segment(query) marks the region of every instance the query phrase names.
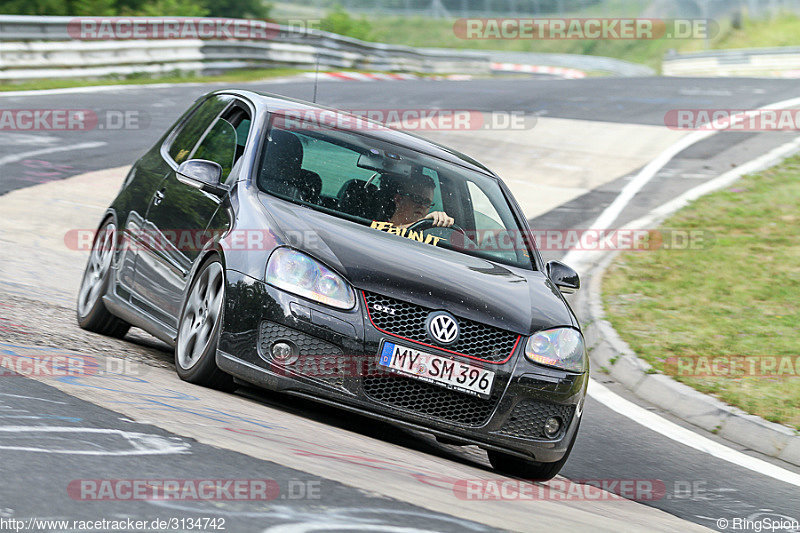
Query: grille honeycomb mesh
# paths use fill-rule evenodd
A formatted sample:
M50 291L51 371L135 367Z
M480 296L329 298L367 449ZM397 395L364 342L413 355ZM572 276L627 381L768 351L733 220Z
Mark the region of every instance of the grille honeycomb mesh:
M415 379L386 373L381 370L371 369L369 375L363 379L362 383L365 394L374 401L417 414L467 426L481 426L489 419L497 404L504 388L505 383L499 380L494 383L492 393L489 399L484 399L461 392L451 390Z
M460 330L459 338L455 344L444 346L431 339L426 333L425 322L431 309L373 293L364 293L372 322L381 330L415 341L437 346L492 363L501 363L508 360L519 336L514 333L466 319L457 317ZM377 310L375 306L391 309L395 314Z
M272 343L278 340L288 340L298 347L300 355L313 356L326 356L341 355L342 351L339 347L327 342L294 329L272 322L266 321L262 321L260 327L259 336L260 352L265 358L270 359L270 350Z
M570 423L575 409L575 405L562 405L530 399L526 399L518 403L503 426L497 433L513 437L530 438L548 438L544 432L545 421L551 417L561 418L562 428L556 436L557 438Z
M336 386L343 387L343 380L350 366L343 357L341 348L322 340L285 326L267 321L261 321L259 336L259 350L262 357L268 361L273 361L271 354L271 347L274 342L280 340L289 341L298 348L298 356L296 361L290 365L283 366L275 363L274 371L278 371L282 368L290 369L295 372L311 377L324 380Z

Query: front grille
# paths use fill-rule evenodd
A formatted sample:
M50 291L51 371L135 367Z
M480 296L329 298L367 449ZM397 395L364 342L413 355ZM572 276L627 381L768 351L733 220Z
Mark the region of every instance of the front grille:
M427 335L425 323L431 309L374 293L363 292L372 323L378 328L388 333L415 341L433 345L492 363L501 363L507 361L510 357L519 337L517 334L467 319L456 317L460 328L460 336L456 343L445 347L433 340ZM376 310L376 306L392 309L393 313Z
M364 393L374 401L419 415L468 426L481 426L489 419L502 393L501 383L495 383L494 391L489 399L483 399L411 378L394 375L377 376L371 375L362 380Z
M575 409L575 405L561 405L529 399L525 399L516 405L508 419L497 433L508 436L526 438L547 438L544 432L545 421L551 417L557 417L561 419L562 429L556 437L558 437L570 423Z

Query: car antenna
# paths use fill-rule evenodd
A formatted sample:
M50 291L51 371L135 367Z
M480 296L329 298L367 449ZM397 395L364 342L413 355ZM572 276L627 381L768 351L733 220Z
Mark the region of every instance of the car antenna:
M315 74L314 89L312 102L316 104L317 90L318 79L319 69L319 50L315 55L316 57Z

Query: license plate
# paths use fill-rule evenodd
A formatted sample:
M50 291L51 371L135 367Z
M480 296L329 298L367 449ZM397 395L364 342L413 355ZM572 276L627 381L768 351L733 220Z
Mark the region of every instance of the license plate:
M396 344L392 342L384 341L379 357L378 364L395 372L448 388L484 398L489 398L494 378L496 373L479 367Z

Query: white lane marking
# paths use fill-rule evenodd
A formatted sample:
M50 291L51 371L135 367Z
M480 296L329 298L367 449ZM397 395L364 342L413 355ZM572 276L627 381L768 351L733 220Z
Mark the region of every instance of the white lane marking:
M18 419L47 420L63 420L71 422L78 422L82 419L75 417L66 417L54 415L37 416L35 415L6 415L0 414L0 418L5 419ZM17 410L17 412L26 412L28 411L22 410Z
M659 223L665 218L691 202L704 195L732 184L744 175L757 172L771 167L800 150L800 136L794 140L775 148L769 152L760 156L714 178L698 185L669 201L654 209L644 216L625 224L627 228L649 228ZM580 272L581 268L585 271L599 263L600 259L609 252L601 250L587 250L575 253L577 258L573 260L562 260Z
M72 145L53 147L11 155L0 158L0 166L7 164L12 163L32 157L53 153L67 151L91 149L107 145L109 143L97 141L95 142L89 142Z
M723 130L714 129L707 131L696 131L681 139L665 150L649 163L626 185L615 199L601 214L590 227L591 230L602 230L609 229L634 196L672 159L682 151L700 141L716 134ZM749 117L764 109L788 108L800 105L800 98L793 98L764 106L755 110L737 114L731 117ZM580 250L572 249L564 257L562 261L568 264L583 264L586 260L585 252ZM734 118L725 121L720 119L712 123L715 124L730 123Z
M721 175L715 178L698 185L656 208L646 215L630 223L631 227L643 228L654 224L704 195L732 184L744 175L757 172L771 167L800 150L800 136L795 139L778 147Z
M702 436L692 431L667 420L656 414L627 400L616 394L595 380L591 379L588 391L589 395L614 411L638 423L643 426L679 443L750 470L796 486L800 486L800 475L767 462L740 452Z
M682 151L702 140L713 135L715 131L702 131L689 134L670 146L644 167L623 189L611 204L606 208L592 225L592 229L605 229L609 228L629 202L666 164Z
M59 137L43 135L38 135L26 134L15 131L7 133L0 132L0 142L3 146L18 145L33 145L40 146L44 144L55 144L61 140Z
M4 396L17 398L30 399L45 402L65 405L66 402L51 400L42 398L13 394L7 393L0 393L0 396Z
M63 449L26 446L6 445L0 444L0 450L8 450L47 453L79 455L110 456L157 455L180 453L188 453L189 443L156 435L103 428L67 427L53 426L0 426L0 433L10 433L16 435L28 433L43 434L55 434L64 433L75 434L114 435L124 438L131 449L107 450Z

